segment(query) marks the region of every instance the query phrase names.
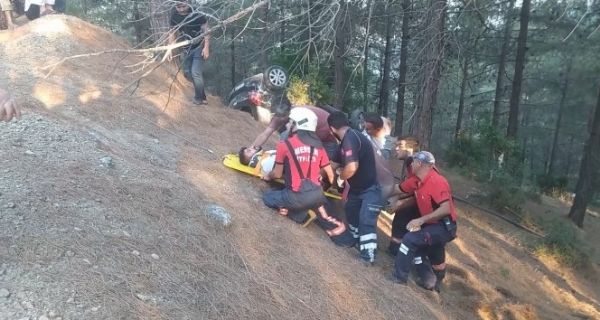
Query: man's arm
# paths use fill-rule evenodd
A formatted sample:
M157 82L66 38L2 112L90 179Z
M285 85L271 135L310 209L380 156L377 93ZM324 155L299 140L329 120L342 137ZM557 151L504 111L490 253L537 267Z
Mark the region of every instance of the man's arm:
M438 208L431 213L426 215L410 221L407 225L407 230L411 230L420 228L424 223L442 218L451 214L450 207L450 202L449 200L442 203L439 208Z
M283 166L282 164L278 164L276 163L272 171L270 171L267 175L262 177L263 180L269 181L274 179L278 179L282 177L283 175Z
M208 22L207 22L202 25L201 29L203 33L206 33L204 36L204 44L202 52L202 56L205 60L208 59L209 55L210 38L210 34L207 33L206 32L208 31Z
M276 130L278 126L279 120L276 116L273 116L267 128L260 134L256 137L254 141L250 147L256 149L262 146L268 139Z
M324 170L326 174L330 184L333 184L334 182L334 173L331 165L326 165L328 166L323 167L323 171Z
M20 118L21 114L16 103L7 92L0 88L0 121L10 121L14 117Z
M168 35L168 44L169 46L175 43L176 41L176 31L174 28L170 28ZM173 60L172 59L172 50L170 47L165 53L165 59L169 61Z
M359 165L357 161L353 161L346 164L341 170L339 174L340 179L344 180L348 180L350 178L357 172Z

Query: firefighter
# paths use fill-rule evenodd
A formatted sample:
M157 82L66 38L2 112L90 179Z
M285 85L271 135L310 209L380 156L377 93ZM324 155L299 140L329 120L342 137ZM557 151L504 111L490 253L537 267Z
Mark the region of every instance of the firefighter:
M417 180L414 190L414 196L420 216L410 221L406 227L409 232L403 237L395 262L394 280L399 283L406 284L411 266L415 261L415 257L424 257L433 246L442 246L456 238L457 216L448 181L435 169L435 157L427 151L421 151L414 154L411 169ZM426 288L439 290L440 285L445 276L446 264L442 262L434 265L432 271L435 276L435 283L425 283ZM439 255L446 254L443 249ZM443 261L443 256L438 258Z

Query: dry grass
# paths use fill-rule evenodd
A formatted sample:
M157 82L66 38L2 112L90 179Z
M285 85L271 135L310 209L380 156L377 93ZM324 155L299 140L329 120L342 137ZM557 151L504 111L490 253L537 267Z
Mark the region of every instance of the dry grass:
M336 248L316 226L304 230L290 221L272 214L259 200L265 186L260 181L223 168L219 157L249 143L261 129L247 114L224 109L216 97L209 97L209 106L197 109L186 102L190 89L184 81L176 82L167 107L170 69L161 69L144 81L132 97L122 93L122 88L136 78L124 66L136 63L136 57L101 56L66 63L46 79L40 67L66 55L126 45L121 40L107 32L71 17L52 16L40 19L12 34L0 34L0 51L10 58L0 62L0 72L9 76L8 85L25 104L26 118L5 128L14 129L1 146L12 153L0 153L0 161L9 171L6 176L22 185L18 190L5 183L2 196L18 204L16 211L0 221L0 237L3 241L0 259L10 267L8 284L16 299L35 301L35 306L27 315L38 316L50 309L58 309L64 318L85 319L446 319L570 319L577 310L593 318L599 316L597 284L588 285L576 275L568 275L565 282L553 267L542 264L519 245L520 232L481 213L461 208L460 238L449 245L449 270L445 288L440 295L395 285L384 279L391 272L393 260L381 253L376 267L366 268L358 260L356 250ZM227 228L203 214L208 204L219 204L231 213L234 223ZM66 25L66 34L44 33L40 26L48 22ZM98 158L109 154L116 165L111 169L99 167ZM453 190L470 190L476 188L452 176ZM27 147L45 156L25 157ZM380 246L386 246L386 229L382 227ZM21 214L27 222L13 226Z

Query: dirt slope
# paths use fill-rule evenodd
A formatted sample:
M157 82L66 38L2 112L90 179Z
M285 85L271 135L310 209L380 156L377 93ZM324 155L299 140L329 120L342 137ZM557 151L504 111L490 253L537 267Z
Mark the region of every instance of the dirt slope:
M49 16L27 24L12 32L0 32L0 86L9 87L25 109L23 119L0 127L0 319L41 318L59 319L465 319L543 319L600 318L597 278L586 282L574 275L567 279L532 257L514 241L514 230L479 213L463 207L460 238L449 246L450 272L445 290L440 295L392 284L385 279L394 262L382 253L376 267L368 268L359 263L356 250L336 248L316 226L303 229L263 207L259 197L266 186L259 181L223 168L219 157L249 142L261 129L247 114L225 109L214 96L207 107L195 107L186 102L192 90L185 82L176 82L169 95L171 82L168 70L161 68L143 80L131 95L138 74L130 73L144 57L108 54L67 61L48 74L46 67L66 56L129 46L122 39L73 17ZM226 227L206 214L212 205L221 206L231 214L233 223ZM381 246L385 246L385 221L381 220Z

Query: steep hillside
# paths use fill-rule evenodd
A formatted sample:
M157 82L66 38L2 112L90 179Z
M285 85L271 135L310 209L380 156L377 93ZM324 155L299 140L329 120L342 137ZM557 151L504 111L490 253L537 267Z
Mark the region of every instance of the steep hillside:
M362 266L354 249L335 247L315 225L304 229L266 209L259 198L266 187L262 182L226 169L220 164L221 156L247 144L262 128L245 113L225 109L217 97L209 97L209 106L197 107L188 103L192 88L182 80L172 81L169 68L160 68L137 83L142 56L118 54L93 55L67 61L54 68L47 68L67 56L129 47L125 41L102 29L72 17L55 15L39 19L10 32L0 32L0 86L8 87L22 105L25 114L20 121L0 125L0 319L209 319L559 319L600 318L598 278L585 282L575 276L567 280L529 255L514 239L515 229L463 207L460 238L449 246L449 276L442 294L396 285L386 280L394 262L382 252L375 267ZM224 208L232 216L232 224L224 226L208 214L215 205ZM386 246L386 220L381 219L381 246Z

